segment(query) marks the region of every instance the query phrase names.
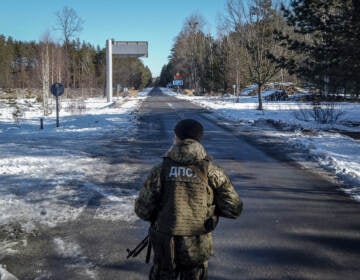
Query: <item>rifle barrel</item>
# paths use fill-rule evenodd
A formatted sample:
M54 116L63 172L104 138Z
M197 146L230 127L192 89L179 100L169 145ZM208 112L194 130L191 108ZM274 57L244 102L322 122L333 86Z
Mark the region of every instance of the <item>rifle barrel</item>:
M147 245L149 241L149 235L147 235L136 247L132 250L128 248L126 249L128 253L128 254L127 258L132 257L136 257Z

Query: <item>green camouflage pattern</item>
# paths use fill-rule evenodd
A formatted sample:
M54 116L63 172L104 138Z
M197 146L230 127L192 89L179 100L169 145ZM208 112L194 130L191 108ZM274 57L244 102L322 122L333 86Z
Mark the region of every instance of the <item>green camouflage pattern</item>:
M208 263L207 261L202 264L198 266L186 268L183 270L164 270L156 263L152 266L149 277L150 280L174 280L178 279L178 276L180 276L180 280L207 280L208 278Z
M176 263L178 263L182 266L189 267L195 264L200 265L208 260L211 255L213 255L213 241L211 232L203 235L191 236L175 236L175 250L176 254L175 259Z
M150 273L150 279L167 279L165 280L176 279L180 274L180 279L191 279L200 280L207 279L208 258L213 254L213 245L211 233L195 236L170 236L152 229L150 236L154 252L154 263Z
M242 202L239 196L235 190L230 180L222 168L210 161L208 169L208 183L214 193L214 199L216 207L215 211L218 216L229 218L237 218L240 214L242 210ZM143 220L152 222L155 220L159 205L161 186L161 175L162 163L153 167L150 173L146 179L135 203L135 212ZM194 140L186 139L179 145L173 145L167 153L166 156L179 163L190 164L208 157L206 151L200 143ZM210 197L213 194L209 193Z
M156 226L158 230L169 235L190 236L204 234L210 231L206 227L207 221L209 217L208 208L212 207L214 202L212 198L210 201L208 193L212 193L212 189L208 185L207 171L208 164L207 160L198 161L196 164L189 164L185 165L174 161L169 158L164 158L162 166L162 187L161 210L158 214L156 220Z
M138 197L135 202L135 213L142 219L146 221L154 222L157 214L160 199L161 183L161 173L162 165L160 164L153 167L146 179L141 189Z
M174 261L177 267L201 267L206 270L201 273L195 269L197 274L205 275L207 272L207 259L213 254L213 242L211 233L194 236L173 236L173 246L166 246L165 238L160 238L161 242L156 243L160 233L156 231L156 219L159 208L161 197L161 177L162 163L153 167L150 173L146 179L135 202L135 212L141 219L155 223L151 234L155 256L152 271L157 274L165 274L164 278L152 278L155 279L173 279L174 271L171 267ZM217 216L229 218L237 218L240 214L242 210L242 202L238 194L234 188L229 178L222 168L210 161L208 168L208 183L210 191L208 191L209 199L213 199L216 210L212 209ZM209 158L203 146L197 141L191 139L187 139L178 144L173 145L165 156L177 162L187 165ZM162 264L160 260L167 260L167 264ZM160 244L163 249L157 248L156 244ZM170 257L170 263L168 258L164 256ZM202 279L200 278L190 278L193 279ZM168 247L170 251L166 252Z
M214 195L214 200L216 207L215 212L218 216L227 218L231 218L235 219L241 214L242 210L242 202L238 194L235 190L229 178L226 174L222 168L210 162L208 173L208 182L209 186L213 189Z

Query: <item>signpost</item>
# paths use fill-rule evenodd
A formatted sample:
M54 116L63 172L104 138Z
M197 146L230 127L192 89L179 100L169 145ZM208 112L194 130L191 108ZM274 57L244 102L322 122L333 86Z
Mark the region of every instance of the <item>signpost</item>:
M239 92L237 88L239 87L235 84L233 84L234 96L238 97L236 98L236 102L238 103L240 98L239 97Z
M112 53L120 57L139 57L143 56L148 57L148 42L144 41L114 41L112 47Z
M183 80L181 75L179 75L181 74L177 72L174 76L173 85L174 86L178 87L177 88L177 92L179 93L179 87L182 86L183 86Z
M183 80L174 80L173 83L174 86L183 86Z
M107 102L112 102L113 91L112 70L112 53L120 57L144 57L142 56L148 57L148 41L114 41L111 39L106 40L106 88Z
M64 86L60 83L53 83L51 87L51 92L56 98L56 127L59 127L59 96L61 96L64 92Z

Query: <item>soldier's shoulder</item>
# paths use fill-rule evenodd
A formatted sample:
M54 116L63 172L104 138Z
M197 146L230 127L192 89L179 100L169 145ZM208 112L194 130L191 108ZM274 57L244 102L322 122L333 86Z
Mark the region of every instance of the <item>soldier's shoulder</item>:
M155 165L151 168L150 173L151 174L157 174L161 172L162 168L162 163L159 163Z
M227 176L224 169L219 165L213 162L214 161L209 161L208 174L209 177L222 177Z
M155 165L151 168L151 169L147 176L146 182L147 181L154 182L154 181L158 181L161 176L162 164L160 163Z

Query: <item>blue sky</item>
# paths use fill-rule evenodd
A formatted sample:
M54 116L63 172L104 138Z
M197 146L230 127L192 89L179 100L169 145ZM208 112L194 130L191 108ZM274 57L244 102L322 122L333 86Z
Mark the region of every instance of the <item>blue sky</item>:
M175 38L182 28L186 18L195 13L203 16L207 23L204 32L210 32L215 36L219 16L225 9L226 0L184 0L180 1L162 0L104 0L100 1L90 0L0 0L0 34L12 37L17 40L26 41L39 41L46 31L50 31L51 36L55 41L61 38L60 34L52 29L56 24L56 12L61 10L65 6L73 8L84 21L83 30L78 36L81 40L96 46L105 47L106 39L113 38L118 41L149 41L149 58L142 58L145 65L149 67L155 77L159 74L163 65L167 63L169 54Z

